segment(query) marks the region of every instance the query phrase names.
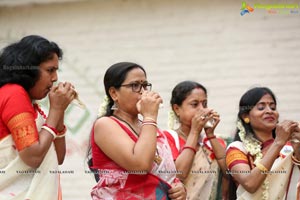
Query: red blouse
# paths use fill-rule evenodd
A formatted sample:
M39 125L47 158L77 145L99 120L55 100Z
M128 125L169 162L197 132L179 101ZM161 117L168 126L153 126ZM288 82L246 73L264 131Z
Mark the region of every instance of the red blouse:
M38 141L38 133L37 128L35 122L36 113L32 105L31 100L28 94L23 87L17 84L6 84L0 88L0 140L11 134L15 143L17 149L20 151L25 148Z

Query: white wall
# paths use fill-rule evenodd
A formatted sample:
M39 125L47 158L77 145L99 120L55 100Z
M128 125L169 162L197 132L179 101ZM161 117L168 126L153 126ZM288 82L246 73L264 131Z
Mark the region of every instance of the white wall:
M281 119L289 119L300 120L299 66L300 44L300 14L268 14L265 10L257 9L252 13L240 16L241 2L232 0L221 2L216 1L144 0L114 0L110 1L101 0L68 3L19 6L20 7L0 7L0 47L29 34L39 34L57 42L64 49L65 57L61 64L60 79L73 82L88 107L86 112L72 106L67 114L67 123L69 130L67 139L68 147L68 155L62 169L73 170L75 174L62 174L63 195L66 200L89 199L89 190L94 183L91 176L84 173L84 155L90 129L104 92L102 80L105 71L110 65L120 61L131 61L139 63L147 69L149 81L153 83L153 89L159 92L163 97L165 106L161 111L159 118L159 123L162 128L167 128L167 113L169 109L169 101L172 88L180 81L188 79L198 81L207 87L209 94L209 106L219 112L222 120L216 131L220 135L231 136L234 132L235 122L239 99L246 90L256 85L267 86L271 88L278 97Z

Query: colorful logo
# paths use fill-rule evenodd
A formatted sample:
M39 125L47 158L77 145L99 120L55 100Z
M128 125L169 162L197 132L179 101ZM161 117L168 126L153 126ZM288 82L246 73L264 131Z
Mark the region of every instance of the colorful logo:
M241 16L242 16L246 14L247 13L253 12L254 10L251 6L247 5L247 3L246 2L242 2L241 13L240 12Z

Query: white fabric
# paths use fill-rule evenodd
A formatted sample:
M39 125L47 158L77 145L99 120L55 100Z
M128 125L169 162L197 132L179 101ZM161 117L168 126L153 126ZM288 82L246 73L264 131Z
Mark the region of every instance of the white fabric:
M279 157L276 159L267 177L269 181L269 187L268 192L269 198L267 199L276 199L281 200L285 199L286 192L289 181L291 171L293 166L292 163L291 157L293 153L289 152L285 158ZM262 199L263 194L263 190L262 186L254 193L250 193L245 190L241 184L237 187L237 192L236 192L238 200L245 200ZM228 146L228 148L233 147L240 149L240 150L246 154L247 154L247 152L244 147L243 143L238 141L235 141ZM295 193L296 191L295 192L296 187L292 185L290 185L290 189L291 193ZM283 150L287 148L288 147L283 147Z
M25 164L18 155L18 151L14 147L14 143L11 135L9 135L0 141L0 169L1 173L0 186L0 200L53 200L58 199L59 175L54 173L50 173L50 171L57 171L58 167L58 163L55 148L53 142L49 149L43 161L38 169L34 169ZM40 115L36 121L38 130L40 130L42 121Z
M300 181L299 183L300 177L300 170L298 166L296 165L293 166L293 171L290 182L289 188L288 195L286 199L295 199L297 198L297 195L295 191L295 186L298 186L299 188ZM300 199L296 199L298 200L300 200Z
M209 157L212 152L205 147L201 139L205 137L202 133L202 137L199 140L200 148L196 153L194 158L193 163L188 176L184 181L187 191L187 200L199 200L197 199L206 200L215 199L217 195L217 191L218 177L220 172L218 164L216 160ZM179 137L177 133L173 130L167 130L175 140L176 148L180 151Z
M180 151L179 137L176 131L170 129L168 130L167 130L171 135L175 141L175 144L178 151Z

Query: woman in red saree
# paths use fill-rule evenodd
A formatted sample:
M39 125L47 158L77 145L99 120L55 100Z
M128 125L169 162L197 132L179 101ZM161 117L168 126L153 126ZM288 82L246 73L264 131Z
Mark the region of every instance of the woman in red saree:
M39 199L48 200L61 199L58 174L50 174L48 170L57 170L58 164L62 164L65 156L65 141L64 137L66 130L64 123L64 112L67 107L74 97L75 92L72 88L70 83L60 83L56 86L52 86L57 79L58 62L62 57L62 50L53 42L51 42L39 36L27 36L18 42L5 47L2 51L0 57L0 168L1 172L0 185L0 199L21 200L34 200ZM49 93L50 106L48 117L44 114L34 101L45 98Z
M176 169L172 157L171 151L164 134L157 129L157 118L159 106L162 100L158 93L151 91L151 85L147 80L145 71L139 64L125 62L112 65L106 72L104 78L105 91L107 96L106 101L108 103L103 106L105 110L95 122L91 135L92 165L90 166L96 173L98 182L93 188L91 193L92 199L96 200L103 199L115 199L119 200L128 199L134 200L143 199L155 200L160 199L185 199L186 194L183 186L180 181L176 178Z

